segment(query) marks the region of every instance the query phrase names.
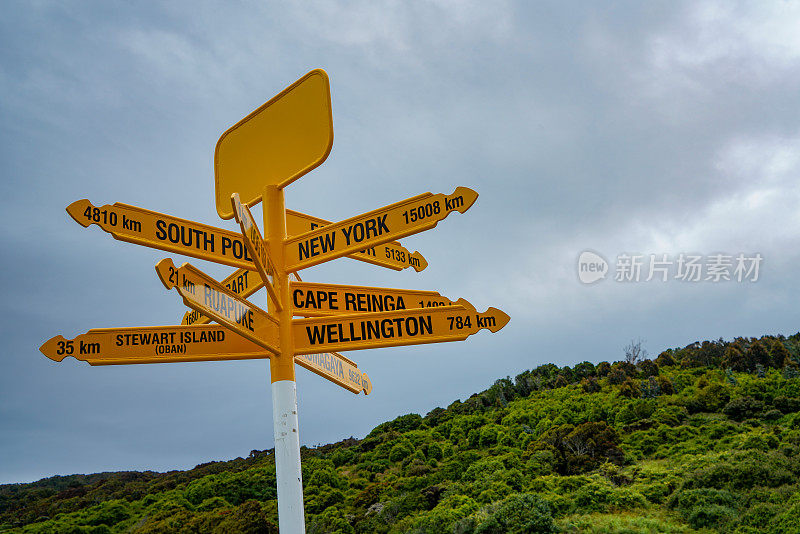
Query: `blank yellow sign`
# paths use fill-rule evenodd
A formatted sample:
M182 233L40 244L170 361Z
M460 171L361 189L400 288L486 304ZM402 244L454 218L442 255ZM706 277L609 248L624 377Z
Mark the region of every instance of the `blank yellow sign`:
M315 69L308 73L222 134L216 146L215 161L216 209L222 219L231 219L233 214L230 198L233 193L239 193L242 203L251 206L260 202L263 189L266 185L276 185L281 189L323 163L329 154L333 143L333 130L329 78L323 69Z

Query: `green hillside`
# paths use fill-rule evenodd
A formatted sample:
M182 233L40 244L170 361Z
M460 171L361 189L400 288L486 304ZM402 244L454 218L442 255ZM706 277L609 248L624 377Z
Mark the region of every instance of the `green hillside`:
M362 440L354 439L303 451L303 470L308 533L386 533L401 532L474 534L530 532L680 532L800 533L800 333L793 335L697 343L663 352L653 361L578 364L571 368L546 365L494 383L489 389L424 415L410 414L379 425ZM203 464L189 471L107 473L48 478L35 483L0 486L0 531L42 533L277 532L274 460L270 451L252 451L249 458Z

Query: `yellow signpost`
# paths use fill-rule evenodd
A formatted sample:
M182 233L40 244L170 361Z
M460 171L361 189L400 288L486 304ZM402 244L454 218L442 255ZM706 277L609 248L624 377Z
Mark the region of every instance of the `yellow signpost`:
M456 210L462 214L474 203L478 196L476 192L466 187L459 187L450 195L425 193L394 204L295 236L286 241L286 267L290 272L320 264L363 249L367 247L372 247L433 228L443 219Z
M333 136L328 76L319 68L307 74L225 132L216 145L214 169L217 213L225 220L235 216L242 232L233 232L119 203L96 208L86 199L69 204L67 211L84 228L95 223L116 239L236 267L236 271L219 283L188 263L176 268L171 259L162 259L155 268L166 289L175 288L190 309L179 326L93 329L70 340L58 335L40 346L40 351L57 362L69 356L98 365L265 358L270 360L279 523L282 532L305 533L295 371L297 364L354 393L371 393L372 381L355 363L336 351L344 351L464 340L483 328L496 333L510 321L509 315L493 307L481 313L463 298L455 302L433 291L427 291L301 282L297 271L345 256L392 269L425 269L428 261L418 252L411 253L395 240L430 229L454 211L464 213L477 200L477 192L460 186L451 195L427 193L335 223L286 209L284 187L322 163L330 152ZM265 285L269 294L266 312L246 299ZM248 208L263 199L264 238Z

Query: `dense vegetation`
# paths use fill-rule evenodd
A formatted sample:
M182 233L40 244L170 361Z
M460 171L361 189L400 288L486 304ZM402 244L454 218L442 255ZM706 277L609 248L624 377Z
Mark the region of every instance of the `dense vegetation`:
M800 533L800 333L796 335L698 343L662 352L655 360L637 360L635 352L616 364L583 362L571 367L544 366L496 382L488 390L421 416L412 413L379 425L367 437L302 451L308 533L380 533L401 532L478 534L537 532L677 532ZM48 478L35 483L0 486L0 531L41 533L174 532L277 532L274 460L270 451L252 451L248 458L200 465L190 471L107 473Z

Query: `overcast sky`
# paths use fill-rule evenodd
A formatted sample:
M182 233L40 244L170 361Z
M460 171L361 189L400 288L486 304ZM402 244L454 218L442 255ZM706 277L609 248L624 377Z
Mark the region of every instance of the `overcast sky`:
M236 224L217 218L214 202L213 150L221 133L309 70L324 67L331 80L335 141L328 161L286 189L287 207L336 221L424 192L450 193L461 184L481 195L467 214L453 214L434 229L401 241L430 262L425 272L395 272L344 258L303 272L306 281L436 290L453 299L464 297L481 310L493 305L511 315L511 323L496 335L483 331L463 342L348 352L374 382L371 396L354 395L303 369L297 369L301 443L311 446L364 435L377 424L409 412L424 414L540 364L620 359L629 340L641 337L651 355L699 340L800 331L798 268L800 243L800 2L637 2L591 3L473 2L135 3L5 2L0 20L0 245L3 259L0 371L0 483L107 470L184 469L273 447L268 361L251 361L96 367L69 358L58 364L40 354L37 347L57 333L71 338L92 328L176 324L185 310L176 291L166 292L152 268L160 258L188 259L116 240L96 227L80 228L63 208L85 197L97 205L121 202L233 230ZM761 257L757 279L704 280L715 255L735 257ZM586 285L578 278L578 256L589 249L609 262L606 278ZM680 254L700 256L701 281L676 279ZM626 256L642 256L641 280L615 281ZM664 282L659 273L648 282L650 255L673 262ZM189 258L194 265L221 279L233 269ZM251 298L263 307L264 291Z

